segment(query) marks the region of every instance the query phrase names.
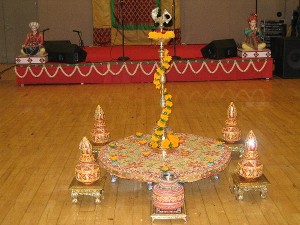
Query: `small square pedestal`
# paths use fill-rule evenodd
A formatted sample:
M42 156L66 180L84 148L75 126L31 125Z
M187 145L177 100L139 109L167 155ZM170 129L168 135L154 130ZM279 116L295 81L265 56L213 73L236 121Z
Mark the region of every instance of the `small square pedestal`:
M187 216L186 211L185 204L180 208L177 210L171 211L161 210L155 207L151 202L151 213L152 224L155 219L160 220L172 219L170 220L179 219L183 219L186 223L187 221Z
M270 49L254 50L247 51L239 48L238 51L238 56L242 58L270 58L271 56L271 51Z
M76 180L76 178L74 177L69 187L69 190L71 190L71 196L73 204L78 202L78 195L86 195L91 196L95 198L95 202L96 204L101 203L101 197L104 198L103 194L104 192L104 186L106 178L107 177L103 176L97 181L92 184L88 185L86 185Z
M244 196L243 197L244 192L249 191L260 191L260 194L261 198L266 198L266 195L268 190L267 186L271 184L270 183L264 174L260 177L254 180L248 180L242 177L236 173L234 173L233 175L232 173L233 183L233 187L232 189L236 199L238 200L242 200Z
M17 56L16 59L16 64L46 64L44 63L48 62L48 54L46 54L42 56Z

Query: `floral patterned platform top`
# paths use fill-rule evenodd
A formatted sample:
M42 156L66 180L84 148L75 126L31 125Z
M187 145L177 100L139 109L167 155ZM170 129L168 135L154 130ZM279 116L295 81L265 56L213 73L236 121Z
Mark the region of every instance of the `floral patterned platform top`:
M117 141L111 142L107 145L103 146L98 149L98 161L100 165L113 175L123 178L142 181L145 182L158 182L163 171L168 171L176 174L180 182L192 182L215 175L224 170L230 161L231 157L231 152L229 148L221 142L208 138L190 134L177 133L176 135L180 138L180 146L167 152L165 151L152 149L148 144L152 136L147 134L133 135Z

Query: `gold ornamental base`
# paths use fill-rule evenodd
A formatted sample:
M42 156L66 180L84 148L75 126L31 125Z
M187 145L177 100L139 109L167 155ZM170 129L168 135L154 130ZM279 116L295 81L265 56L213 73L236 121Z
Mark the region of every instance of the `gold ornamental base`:
M237 141L239 142L232 143L228 143L221 138L217 139L217 140L225 143L231 151L231 152L235 152L239 154L240 158L241 157L245 150L245 144L243 140Z
M242 200L244 197L244 192L251 191L259 191L260 193L260 197L264 199L264 197L265 199L267 194L268 188L267 186L271 184L270 183L264 174L258 178L254 179L246 179L240 176L239 174L235 173L233 175L232 173L233 182L233 186L232 190L237 200Z
M185 202L182 207L176 210L162 210L154 206L152 202L151 203L151 216L152 222L153 224L154 220L164 220L168 219L172 220L177 219L183 219L186 223L187 221L187 215L186 213Z
M100 179L92 184L88 185L86 185L76 180L76 178L74 177L69 187L69 190L71 190L71 193L72 203L77 203L78 201L78 196L80 195L84 195L91 196L95 198L95 203L97 204L101 203L101 197L103 200L104 196L104 186L106 178L106 176L102 176Z
M103 146L108 144L110 142L106 143L102 143L104 144L98 143L96 143L92 141L90 141L90 142L92 146L92 151L96 159L97 157L101 147L103 147Z

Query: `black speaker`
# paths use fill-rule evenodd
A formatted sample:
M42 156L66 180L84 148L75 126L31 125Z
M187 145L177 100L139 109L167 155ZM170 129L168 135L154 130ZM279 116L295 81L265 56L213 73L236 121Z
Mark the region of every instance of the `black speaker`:
M85 61L87 54L87 52L75 44L70 44L72 43L68 40L64 40L60 41L45 41L44 45L47 53L48 53L48 61L51 62L57 62L72 63L76 63Z
M300 78L300 39L298 38L274 37L275 38L271 38L271 55L274 60L275 65L274 74L283 78Z
M237 55L237 47L236 43L234 39L224 39L222 40L215 40L210 43L201 49L202 56L205 58L218 59L234 57L238 56Z

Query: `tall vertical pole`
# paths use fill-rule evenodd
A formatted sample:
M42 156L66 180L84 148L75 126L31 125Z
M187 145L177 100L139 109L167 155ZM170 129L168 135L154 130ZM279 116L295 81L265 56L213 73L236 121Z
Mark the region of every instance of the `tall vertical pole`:
M119 6L121 9L121 18L122 34L122 56L117 59L120 61L124 61L129 60L129 57L125 56L124 53L124 47L125 43L124 38L124 12L123 14L124 6L123 8L124 4L124 0L120 0L119 2Z
M176 24L176 5L175 0L173 0L173 28L175 34ZM181 59L181 57L176 55L176 34L174 38L173 37L174 52L174 56L172 56L172 59L176 60Z
M258 0L256 0L255 9L255 13L258 14ZM300 0L299 0L299 1L300 1Z

